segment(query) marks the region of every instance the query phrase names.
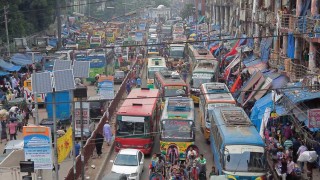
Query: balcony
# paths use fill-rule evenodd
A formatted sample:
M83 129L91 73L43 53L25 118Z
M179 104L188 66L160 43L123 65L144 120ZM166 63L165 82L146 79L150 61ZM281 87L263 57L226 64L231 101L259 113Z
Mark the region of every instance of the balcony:
M250 22L252 21L252 17L253 13L252 14L252 9L241 9L240 12L240 20L242 21L246 21Z
M320 21L319 17L314 18L307 16L298 16L287 14L283 14L280 16L280 20L281 24L280 27L280 31L285 32L293 32L296 36L300 35L310 42L316 42L320 43Z

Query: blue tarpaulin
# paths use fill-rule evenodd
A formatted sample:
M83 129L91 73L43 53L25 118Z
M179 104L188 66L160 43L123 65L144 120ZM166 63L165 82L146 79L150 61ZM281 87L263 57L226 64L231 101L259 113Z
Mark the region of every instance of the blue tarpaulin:
M285 95L294 103L301 103L301 102L310 100L319 98L320 100L320 92L313 92L311 91L307 88L303 88L303 86L301 82L297 82L299 83L295 83L292 85L288 85L286 89L283 90Z
M260 131L261 124L263 116L267 107L276 110L276 113L281 116L286 114L285 108L282 106L276 104L274 108L273 106L272 95L272 93L270 93L264 96L260 99L256 101L252 109L252 111L250 117L251 120L253 124L254 124L258 131Z
M247 41L247 46L251 48L254 48L254 42L253 38L248 38Z
M33 64L32 59L32 55L30 54L25 54L18 53L14 54L11 58L11 61L16 64L19 65L23 66ZM34 56L35 62L40 62L42 59L42 55L35 54Z
M5 70L8 71L19 71L21 68L21 66L17 66L11 63L7 62L2 59L0 59L0 67Z
M267 38L262 38L260 46L261 58L262 61L266 63L268 61L270 53L270 48L272 44L273 40L273 38L271 37Z
M288 41L287 56L290 58L294 58L295 46L295 40L292 32L289 32L288 35Z
M9 72L1 71L0 72L0 76L5 76L9 74Z

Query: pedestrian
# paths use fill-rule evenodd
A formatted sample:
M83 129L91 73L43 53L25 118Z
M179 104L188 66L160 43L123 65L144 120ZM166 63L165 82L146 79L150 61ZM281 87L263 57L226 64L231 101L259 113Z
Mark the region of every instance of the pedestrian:
M77 139L75 146L75 157L77 157L79 155L81 146L80 145L79 141Z
M129 94L131 90L131 85L129 79L126 84L126 88L127 94Z
M111 126L109 125L109 121L107 120L103 128L103 133L105 140L106 141L108 146L110 146L112 135Z
M137 87L138 88L142 87L141 86L141 80L139 76L136 81Z
M7 125L6 121L1 121L1 130L2 128L1 135L1 144L3 140L7 140L5 141L8 142L7 133Z
M22 132L23 122L23 116L21 112L21 110L19 110L16 116L18 122L17 129L19 132Z
M212 169L209 175L209 177L218 175L218 173L216 171L214 166L212 166Z
M101 157L102 151L103 140L103 136L99 133L98 132L95 138L95 144L98 157L99 158Z
M299 148L297 152L298 157L298 159L300 155L304 152L308 150L308 148L304 145L302 144ZM300 162L300 168L303 173L304 171L304 162Z
M16 136L17 124L15 123L13 119L11 119L9 124L8 127L10 136L10 140L14 140L12 139L16 140L17 139Z

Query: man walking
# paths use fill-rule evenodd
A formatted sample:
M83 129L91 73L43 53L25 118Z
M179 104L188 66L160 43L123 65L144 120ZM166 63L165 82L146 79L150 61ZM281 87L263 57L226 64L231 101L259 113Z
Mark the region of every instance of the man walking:
M110 146L110 144L112 136L111 126L109 125L109 121L107 120L103 128L103 134L108 146Z

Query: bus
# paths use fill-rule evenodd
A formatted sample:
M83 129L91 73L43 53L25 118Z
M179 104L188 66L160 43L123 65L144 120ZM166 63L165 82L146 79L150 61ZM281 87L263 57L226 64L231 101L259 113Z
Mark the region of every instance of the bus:
M96 80L95 78L97 74L105 74L106 70L106 55L104 51L101 52L97 51L93 51L88 57L88 58L90 62L89 77L88 76L87 81L92 83L93 84Z
M83 33L82 34L78 36L76 42L77 40L78 48L80 49L84 49L89 48L89 38L87 34Z
M141 88L133 88L127 97L127 98L120 107L116 114L116 123L115 146L115 150L118 151L124 148L132 148L141 150L145 154L151 154L155 136L157 131L157 127L159 122L160 113L159 109L159 90L155 89Z
M107 35L105 35L106 37L106 41L109 43L114 43L115 41L115 37L116 39L114 32L111 30L107 30L105 34Z
M101 47L102 41L102 40L101 36L95 35L94 35L90 37L90 48L94 48Z
M147 56L150 57L158 57L160 55L158 47L154 46L149 46L147 50Z
M179 61L181 61L185 62L185 58L184 60L185 54L185 44L170 44L169 47L169 54L168 61L171 63L172 67L176 67L179 63Z
M188 96L189 94L189 90L188 86L184 80L182 79L178 73L171 71L160 71L155 73L154 86L156 88L160 90L160 94L164 106L164 102L166 98L166 97L179 96Z
M147 84L148 88L154 88L154 80L155 72L160 71L167 70L166 63L164 58L159 56L160 57L154 57L148 58L147 76Z
M165 104L160 121L160 149L161 153L167 156L171 160L173 149L175 150L176 155L178 155L179 160L186 160L186 151L190 146L194 144L195 138L195 121L194 104L191 98L185 97L170 97L166 99Z
M209 138L210 136L210 129L211 123L209 120L208 115L210 111L218 107L225 106L236 106L236 101L233 97L228 88L226 84L222 83L214 82L210 83L203 83L200 87L200 99L199 104L200 124L200 128L204 135L206 142L210 142Z
M200 45L192 44L188 44L188 46L186 52L188 59L189 57L189 62L191 63L193 68L195 67L198 61L203 60L217 60L214 57L204 46Z
M206 83L212 82L216 81L216 76L217 72L219 69L218 65L218 61L214 60L200 60L195 67L192 72L192 76L190 82L190 96L194 101L195 104L199 104L199 96L200 88L201 84Z
M227 176L227 178L236 180L241 179L255 180L258 179L266 179L266 171L267 167L266 165L265 144L257 130L245 112L241 107L217 107L209 113L209 121L211 121L210 146L213 154L215 167L219 174L223 174Z

